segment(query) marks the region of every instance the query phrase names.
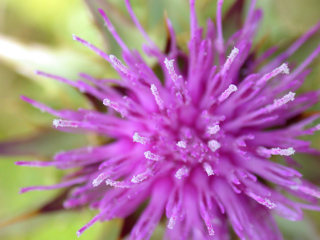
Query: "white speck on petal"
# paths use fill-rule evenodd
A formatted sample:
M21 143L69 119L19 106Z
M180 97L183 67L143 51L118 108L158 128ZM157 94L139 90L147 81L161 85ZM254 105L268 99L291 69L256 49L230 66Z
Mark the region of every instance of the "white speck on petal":
M179 141L176 145L181 148L186 148L187 144L186 146L186 141Z
M183 168L178 169L178 170L175 175L176 178L181 179L183 175L184 176L187 176L189 173L189 169L185 166L181 167Z
M136 132L135 134L134 132L133 138L133 142L137 142L143 144L141 145L145 145L147 142L147 138L143 137L142 137Z
M163 158L162 156L152 153L149 151L148 151L144 153L145 157L148 159L156 161L162 160Z
M213 126L209 126L208 129L208 133L212 135L215 134L220 131L220 126L219 125L215 125Z
M208 142L208 146L212 152L214 152L221 147L221 144L215 140L211 140Z

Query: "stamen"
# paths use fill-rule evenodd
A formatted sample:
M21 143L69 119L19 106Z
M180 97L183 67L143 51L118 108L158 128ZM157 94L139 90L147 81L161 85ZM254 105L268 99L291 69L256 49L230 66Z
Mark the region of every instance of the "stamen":
M79 122L75 121L65 120L58 119L54 119L53 121L53 125L57 128L58 127L70 127L77 128L79 126Z
M280 99L278 99L274 100L274 103L265 107L264 109L265 109L269 112L271 112L276 109L279 108L284 105L290 101L293 101L295 96L295 93L289 92L289 93L285 95L285 96Z
M263 147L259 147L257 150L257 153L262 156L268 158L272 156L270 155L275 155L288 156L292 155L296 152L295 151L292 147L286 148L288 149L283 149L277 148L267 149Z
M145 172L140 174L139 174L135 176L133 176L133 178L131 180L132 183L138 183L143 181L149 177L150 175L150 173L149 172Z
M168 228L172 230L173 229L177 219L178 213L178 211L179 207L177 206L175 206L173 210L172 214L169 220L169 222L167 226Z
M209 134L211 135L215 134L220 131L220 126L219 125L215 125L213 126L209 126L208 129L207 128Z
M221 71L221 75L223 76L229 69L234 60L238 54L239 53L239 49L235 47L234 48L228 57L228 58L225 63Z
M212 224L209 217L206 219L205 218L205 223L207 227L208 232L210 236L214 236L215 234Z
M112 108L116 111L120 113L122 117L125 117L127 115L127 111L124 109L119 107L119 105L117 103L113 102L108 99L104 99L103 102L104 105Z
M130 71L122 62L113 55L111 55L109 56L111 61L118 69L124 73L124 74L129 75Z
M276 207L277 205L269 200L270 199L264 198L262 198L262 197L255 194L253 192L247 191L246 194L255 200L259 203L269 208L270 209L272 209Z
M113 55L110 55L110 60L115 68L118 69L125 74L125 76L131 80L133 85L135 85L137 82L137 76L128 68L118 59Z
M264 75L257 83L257 85L261 85L265 83L271 79L282 73L283 74L289 74L289 69L287 64L283 63L282 65L271 72L267 74Z
M178 217L174 214L170 217L169 222L167 226L168 228L172 230L176 222L176 217Z
M179 141L176 145L181 148L186 148L186 141Z
M318 198L320 198L320 191L316 189L314 189L304 186L299 186L298 189L303 192L311 196Z
M171 77L171 78L175 85L177 85L177 82L180 77L181 79L181 76L178 76L175 71L174 68L173 64L174 60L175 59L170 60L169 61L166 57L164 62L168 70L169 74Z
M231 84L232 85L229 85L228 89L223 92L218 99L219 101L220 102L221 102L227 99L231 94L232 93L236 91L237 91L237 87L235 85Z
M285 149L275 148L271 149L271 153L272 155L276 155L289 156L294 154L295 152L295 150L291 147L287 149Z
M178 170L175 175L176 178L181 179L182 176L187 176L189 175L189 171L191 171L185 166L181 167L183 168L178 169Z
M155 98L157 104L162 111L164 108L164 103L160 96L156 86L153 83L151 86L151 91Z
M133 141L133 142L137 142L143 144L141 145L145 145L147 142L148 138L144 137L142 137L136 132L135 134L134 132Z
M221 144L215 140L211 140L208 142L208 146L212 152L214 152L221 147Z
M104 179L108 177L108 174L104 173L102 173L92 181L92 185L95 187L99 186L103 181Z
M107 184L105 185L107 185L118 188L130 188L131 186L125 183L120 181L116 181L109 179L107 179L105 183Z
M203 164L204 171L205 170L208 175L209 176L214 175L214 172L210 164L206 162Z
M162 156L152 153L149 151L145 152L144 151L145 158L156 161L162 160L163 158Z

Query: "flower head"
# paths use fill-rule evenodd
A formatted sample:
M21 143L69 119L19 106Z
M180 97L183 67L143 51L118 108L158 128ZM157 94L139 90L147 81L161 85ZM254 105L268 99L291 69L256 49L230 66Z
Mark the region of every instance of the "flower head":
M110 63L121 77L115 88L113 80L98 80L86 75L81 75L86 81L74 82L54 75L38 72L38 74L64 82L96 98L106 106L107 112L92 110L54 110L33 100L23 97L29 103L56 116L53 123L56 128L63 131L79 132L88 131L110 137L113 141L103 145L87 147L57 154L52 162L17 162L18 165L41 167L54 166L61 169L76 168L76 172L67 176L62 183L52 186L41 186L25 188L21 191L44 190L74 186L74 190L64 204L65 209L87 205L100 211L90 222L78 231L79 235L97 221L105 221L128 216L144 203L149 201L131 232L131 239L148 239L164 213L167 218L166 239L228 239L228 223L241 239L265 240L282 238L273 218L274 213L290 220L301 220L303 209L320 210L315 198L320 198L320 190L303 179L301 174L292 168L280 164L270 159L274 155L282 156L291 166L294 161L292 157L295 153L320 153L310 147L310 143L298 138L312 133L320 128L307 126L320 116L297 119L304 111L317 102L320 94L319 90L296 96L295 92L301 85L309 72L306 67L320 53L320 46L290 73L287 59L313 34L320 28L318 24L298 40L287 50L261 66L274 51L274 48L251 61L247 61L254 53L252 42L262 15L261 11L255 9L255 0L251 2L243 27L226 40L223 35L221 11L223 0L218 0L216 24L209 20L207 26L207 32L203 37L203 29L198 26L195 10L195 0L190 0L190 16L191 34L187 54L178 48L173 28L167 18L166 23L171 40L168 52L164 53L151 41L133 13L129 0L125 0L128 11L137 27L145 38L148 44L144 49L149 56L157 59L164 76L162 81L145 62L138 52L129 50L120 37L104 12L100 10L107 27L123 50L123 61L115 56L107 54L79 37L73 36L75 40L87 46ZM290 200L283 191L308 202L304 203ZM178 59L187 67L181 67L177 63Z

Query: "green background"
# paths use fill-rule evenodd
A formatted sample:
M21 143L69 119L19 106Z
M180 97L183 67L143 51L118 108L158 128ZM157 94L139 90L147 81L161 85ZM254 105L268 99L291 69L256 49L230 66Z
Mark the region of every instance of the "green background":
M52 1L34 0L23 1L19 0L0 0L0 150L5 156L0 157L0 227L0 240L26 239L35 240L68 240L77 239L76 231L93 217L95 213L87 209L76 211L64 211L40 215L12 224L5 224L13 219L36 210L59 193L59 191L33 192L20 195L18 188L33 185L50 185L58 182L64 173L52 168L43 169L18 167L13 164L16 160L47 159L56 152L95 143L98 139L93 135L83 136L57 132L51 128L53 117L34 108L19 99L21 94L45 103L57 109L66 108L76 109L80 107L90 107L83 96L70 87L35 75L34 70L41 70L70 78L76 80L78 72L85 72L97 77L112 77L117 76L108 63L80 44L72 40L71 34L75 34L102 48L108 53L120 56L121 50L107 32L95 10L100 6L106 11L122 37L129 47L141 50L143 40L133 25L126 11L122 0L56 0ZM319 20L320 0L258 0L258 5L264 9L265 17L256 41L265 38L262 50L275 45L284 48ZM187 0L131 0L135 12L152 39L163 49L166 37L163 21L164 11L166 11L176 30L179 44L185 48L189 37L189 12ZM295 223L280 219L278 221L286 239L309 240L320 239L320 213L307 212L304 221ZM121 219L109 222L97 223L81 236L82 240L117 239L117 234L121 225ZM299 156L304 176L320 186L319 159L303 156ZM215 1L205 0L197 0L197 8L200 23L204 24L206 17L215 17ZM311 66L314 70L305 83L302 91L320 88L320 62L318 58ZM317 44L320 40L318 36L309 41L305 46L292 57L291 61L301 61ZM312 137L314 147L319 148L319 133ZM162 230L160 226L152 239L160 239ZM225 12L234 1L228 0L224 7Z

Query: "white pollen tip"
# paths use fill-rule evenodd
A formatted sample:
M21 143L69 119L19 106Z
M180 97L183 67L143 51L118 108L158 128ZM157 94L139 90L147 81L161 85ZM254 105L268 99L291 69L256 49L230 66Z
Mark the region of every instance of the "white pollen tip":
M151 84L151 88L152 92L155 91L157 91L157 87L153 84Z
M239 49L235 47L234 47L229 56L228 57L232 59L233 59L238 55L239 51Z
M211 140L208 142L208 146L212 152L214 152L220 148L221 146L221 144L215 140Z
M208 133L212 135L215 134L220 131L220 126L219 125L216 125L208 127Z
M109 55L111 61L114 62L117 58L113 55Z
M221 73L222 77L227 72L234 61L239 52L239 49L235 47L234 48L231 52L222 68Z
M233 92L237 91L237 86L236 86L232 84L230 84L228 88L221 94L218 100L220 101L218 102L221 102L227 99Z
M151 84L151 91L155 98L155 100L160 109L163 110L164 108L164 103L159 94L157 87L153 84Z
M294 155L295 154L295 150L291 147L290 148L283 150L284 155L287 156Z
M101 181L99 181L95 179L95 181L94 179L92 183L93 187L95 187L99 186L99 183L100 185L103 180Z
M178 79L183 77L177 75L174 69L174 64L173 66L174 60L175 59L169 60L166 58L165 58L164 62L168 71L168 72L171 77L171 78L175 85L178 83Z
M173 65L174 59L170 60L167 58L165 58L164 63L165 63L167 67L173 67Z
M270 105L266 106L265 110L266 109L269 112L274 111L276 109L281 107L291 101L294 101L295 97L295 93L290 92L284 96L280 99L278 99L274 100L274 103Z
M176 218L172 216L171 218L170 216L169 222L167 226L168 228L172 230L173 229L176 222Z
M131 180L132 183L138 183L139 181L136 177L135 175Z
M296 93L289 92L286 96L288 96L289 100L292 101L296 98L295 97Z
M163 157L159 155L152 153L150 151L144 152L145 159L146 158L150 160L158 161L163 159Z
M59 122L62 120L54 119L53 122L53 124L56 128L59 127Z
M104 98L103 103L105 106L109 106L111 102L109 99L105 99Z
M281 106L289 102L289 101L293 101L295 98L295 93L289 92L289 93L285 95L285 96L280 99L275 101L275 103L276 101L278 105Z
M275 69L271 72L264 75L257 83L257 85L265 84L267 82L271 79L277 76L277 75L282 73L283 74L289 74L290 71L287 64L283 63L281 66Z
M105 106L113 108L114 110L120 113L122 117L125 117L127 114L128 113L127 110L120 107L119 108L119 104L115 102L113 102L110 100L106 98L106 99L103 100L103 103Z
M66 127L77 128L79 126L79 122L75 121L65 120L59 119L55 119L53 120L53 124L56 128L59 127Z
M310 188L306 186L300 186L296 187L299 188L297 189L307 194L317 198L320 198L320 191L317 189Z
M206 172L208 176L214 175L214 172L210 164L206 162L203 164L203 167Z
M233 92L238 90L237 86L236 86L232 84L229 86L229 90Z
M102 173L92 181L92 185L95 187L99 186L107 176L107 174L103 173Z
M184 141L179 141L176 145L181 148L186 148L186 142Z
M287 64L285 63L284 63L279 67L282 69L282 73L285 74L289 74L290 72L290 70Z
M272 155L289 156L293 155L295 152L295 151L292 147L286 148L288 149L283 149L277 148L267 149L263 147L259 147L257 151L259 155L266 157L270 157Z
M183 168L178 169L175 175L175 176L177 179L181 179L183 175L184 176L188 176L189 174L189 169L185 166L181 167Z
M258 201L259 203L265 206L270 209L272 209L276 207L277 207L277 205L269 200L269 199L266 198L260 201Z
M145 145L147 141L147 138L143 137L142 137L136 132L135 134L134 132L133 138L133 142L137 142L143 144L141 145Z
M130 186L124 183L125 182L110 180L112 179L108 179L105 181L106 185L111 186L117 188L130 188Z
M147 179L150 175L148 172L143 172L145 173L142 173L132 177L131 182L136 184L143 181Z

